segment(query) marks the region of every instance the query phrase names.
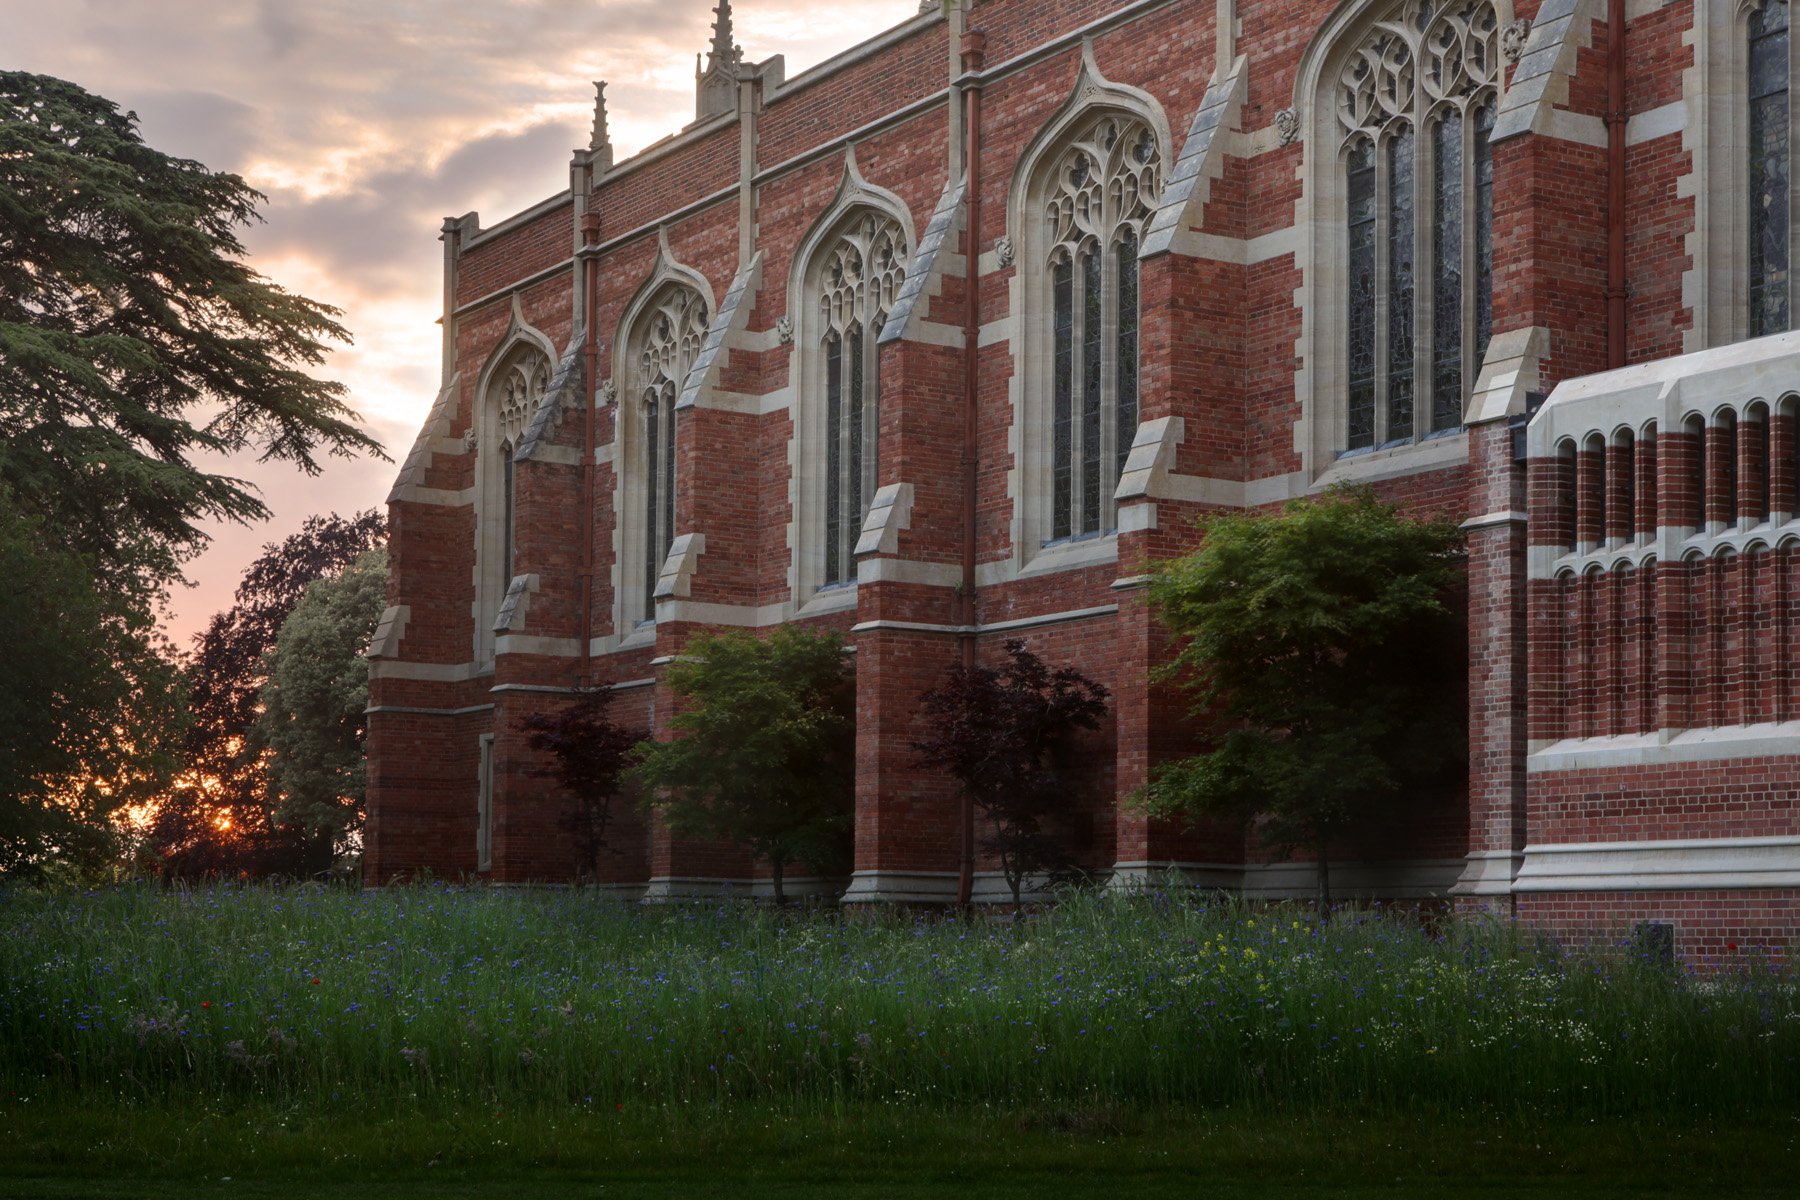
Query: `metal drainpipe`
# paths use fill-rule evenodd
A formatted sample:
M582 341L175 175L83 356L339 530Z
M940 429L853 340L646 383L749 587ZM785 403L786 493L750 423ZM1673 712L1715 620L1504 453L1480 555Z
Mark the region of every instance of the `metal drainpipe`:
M977 663L976 622L976 557L978 481L978 362L980 329L979 272L981 218L981 84L978 76L985 64L986 34L973 30L964 32L961 49L967 129L965 139L967 209L964 344L964 430L962 455L963 503L960 652L964 670L973 669ZM974 804L965 789L959 804L960 847L957 904L965 915L971 911L975 849Z
M596 413L598 357L596 303L600 219L597 213L589 211L582 215L584 291L583 385L585 418L584 453L582 462L583 498L580 523L582 543L581 558L581 605L579 686L584 689L592 686L593 586L594 569Z
M1608 280L1607 287L1608 321L1607 346L1609 368L1623 367L1627 360L1626 188L1626 46L1627 38L1625 0L1609 0L1608 94L1606 123L1608 128L1608 204L1607 208L1608 258Z

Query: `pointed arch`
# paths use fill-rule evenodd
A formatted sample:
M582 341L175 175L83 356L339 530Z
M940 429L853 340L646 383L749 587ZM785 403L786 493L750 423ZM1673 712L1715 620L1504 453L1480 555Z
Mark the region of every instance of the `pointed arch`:
M1159 205L1166 168L1172 160L1170 124L1160 104L1145 91L1107 80L1098 69L1091 41L1085 41L1070 95L1025 148L1008 199L1008 224L1019 261L1012 311L1024 314L1020 337L1014 339L1015 503L1013 542L1021 558L1115 532L1114 492L1138 423L1138 259L1145 232Z
M848 147L837 193L801 241L790 272L788 311L796 329L789 372L796 392L791 495L795 514L791 546L795 603L804 604L823 588L855 582L854 549L862 523L879 484L879 337L896 303L916 246L911 213L897 194L869 183L859 172L853 147Z
M705 341L715 309L711 287L701 273L674 260L664 229L658 231L658 254L650 275L632 296L619 321L612 360L615 408L615 562L613 583L615 636L622 639L642 624L655 620L655 587L663 561L675 539L676 433L678 402Z
M1293 109L1302 115L1304 193L1296 217L1307 234L1300 263L1304 281L1297 390L1304 417L1302 451L1315 478L1346 453L1405 450L1440 436L1458 435L1492 335L1492 163L1489 137L1503 100L1505 74L1500 35L1512 20L1512 0L1343 0L1319 28L1301 56Z
M495 645L493 625L516 572L516 453L522 438L550 384L555 362L554 343L525 318L520 295L514 292L508 325L478 375L470 430L476 456L474 499L476 539L475 552L474 661L491 661Z

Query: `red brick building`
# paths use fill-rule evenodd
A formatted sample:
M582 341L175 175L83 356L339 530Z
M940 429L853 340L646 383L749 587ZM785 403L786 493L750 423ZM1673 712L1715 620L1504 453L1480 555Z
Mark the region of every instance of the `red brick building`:
M1453 895L1562 930L1672 921L1684 955L1743 939L1787 941L1800 914L1800 499L1796 495L1800 335L1790 335L1791 56L1785 0L968 0L921 15L799 76L741 57L724 0L690 127L615 163L602 104L566 191L497 224L447 220L443 389L392 492L392 602L373 645L367 872L378 883L422 870L511 882L569 878L572 855L519 722L583 684L613 684L620 716L653 728L668 715L662 668L697 630L801 622L839 627L853 644L859 715L855 853L846 878L813 881L853 901L948 899L958 870L953 793L913 764L913 706L972 641L986 655L1010 637L1090 672L1114 692L1112 721L1092 745L1094 808L1077 822L1084 862L1126 883L1163 871L1261 896L1305 892L1309 865L1268 862L1240 838L1163 829L1117 803L1189 738L1181 703L1147 681L1167 649L1140 587L1147 562L1191 546L1193 516L1221 508L1269 506L1346 481L1466 522L1470 553L1470 761L1466 794L1417 798L1349 847L1340 885L1386 896ZM756 863L646 827L625 831L607 879L656 898L755 884Z

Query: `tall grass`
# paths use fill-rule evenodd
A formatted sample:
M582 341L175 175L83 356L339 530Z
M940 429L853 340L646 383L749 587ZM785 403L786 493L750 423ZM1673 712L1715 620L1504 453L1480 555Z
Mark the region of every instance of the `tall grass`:
M1573 957L1499 925L1452 923L1431 931L1406 918L1344 913L1321 925L1303 909L1255 909L1198 897L1073 898L1017 926L714 905L633 909L586 894L419 888L375 892L127 889L79 896L0 892L0 1086L12 1097L83 1095L98 1102L245 1101L306 1105L576 1105L604 1109L755 1103L786 1112L891 1103L940 1110L1248 1105L1307 1113L1354 1105L1399 1113L1480 1109L1520 1115L1697 1115L1790 1109L1800 1098L1800 1004L1790 979L1758 971L1697 982L1616 953Z

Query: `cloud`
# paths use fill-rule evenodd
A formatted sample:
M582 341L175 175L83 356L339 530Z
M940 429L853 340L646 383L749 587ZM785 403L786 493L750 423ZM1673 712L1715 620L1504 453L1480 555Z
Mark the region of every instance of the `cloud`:
M341 308L358 343L334 354L322 373L343 381L392 454L403 453L436 392L441 277L440 220L475 209L489 225L566 187L569 152L587 139L594 79L606 79L615 149L626 156L692 120L692 55L708 47L714 0L94 0L10 1L4 21L8 66L64 77L139 113L145 140L158 149L239 174L268 195L264 224L245 233L253 266L285 286ZM290 533L310 513L380 504L394 469L385 463L332 463L318 480L305 480L290 470L230 460L219 469L258 482L275 516L257 530L221 529L215 547L190 568L200 588L176 595L172 632L183 639L223 602L260 545ZM736 35L753 61L784 53L789 75L917 13L918 0L736 0Z

